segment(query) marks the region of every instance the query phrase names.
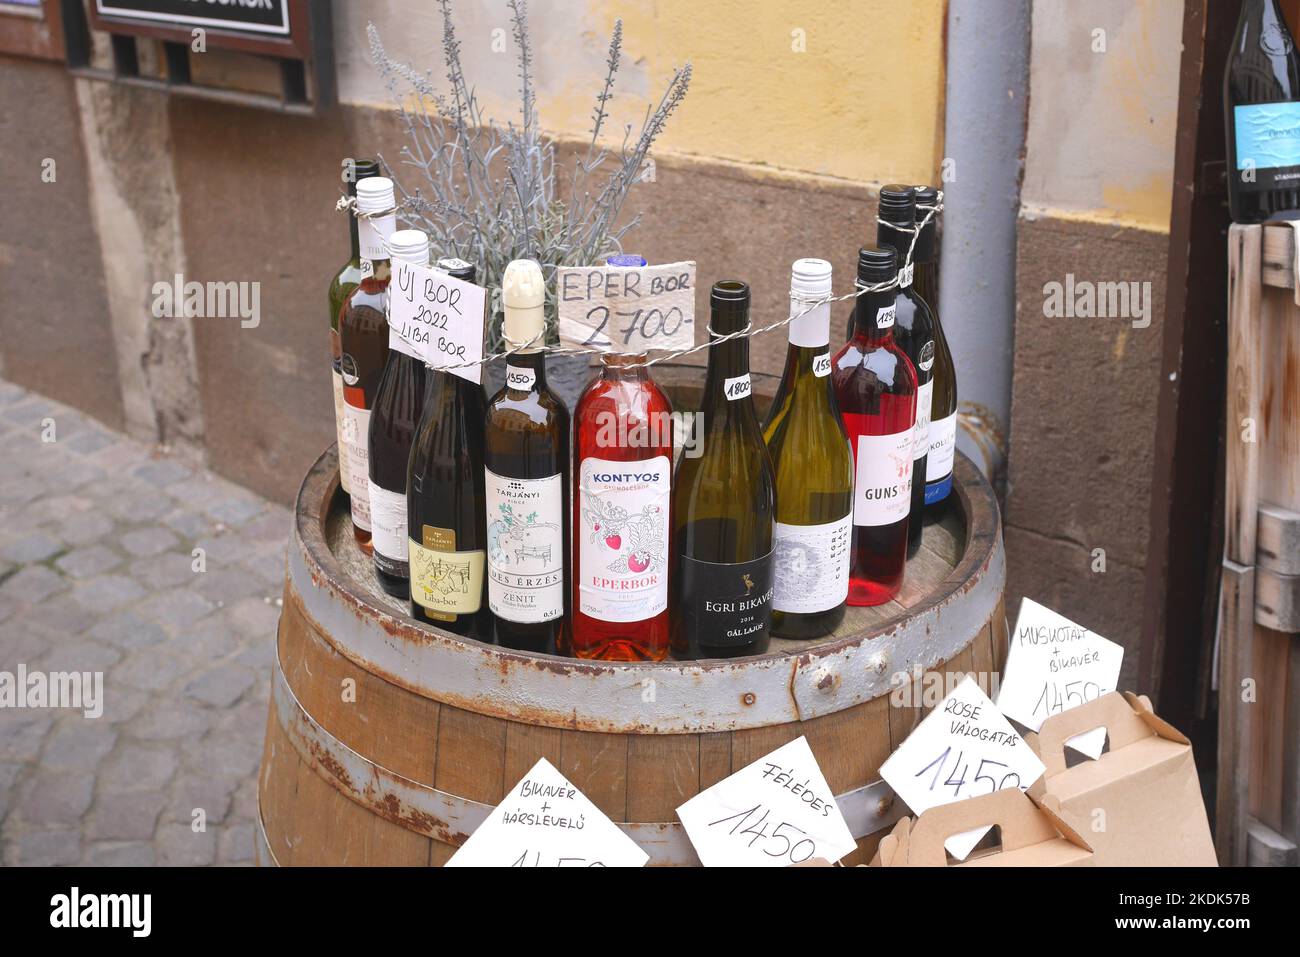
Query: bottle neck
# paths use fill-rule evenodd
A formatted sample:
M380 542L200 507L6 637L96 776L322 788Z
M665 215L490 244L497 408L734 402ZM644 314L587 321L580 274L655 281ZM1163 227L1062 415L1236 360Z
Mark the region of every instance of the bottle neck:
M909 253L913 254L913 264L917 260L912 248L914 232L911 231L913 224L906 225L883 222L878 224L877 245L896 249L900 282L900 286L905 290L911 290L913 270L906 266Z
M604 353L601 357L600 377L609 381L648 381L650 377L648 369L645 363L649 354L645 353L634 354Z
M545 368L545 354L542 350L511 354L506 361L507 371L507 386L521 392L539 391L546 385ZM521 383L516 384L511 380L510 369L526 370L532 373L532 386L526 387Z
M915 263L914 286L915 291L930 307L937 320L938 275L937 262L932 259L928 261Z
M711 341L718 343L710 347L703 406L716 409L737 407L742 404L752 409L752 402L748 399L749 387L746 382L750 369L749 337L741 335L719 342L726 335L744 330L748 323L748 309L722 310L714 308L710 319Z
M360 257L360 248L359 229L357 217L349 210L348 215L350 241L351 261L359 261ZM356 194L355 183L349 184L349 194L354 200Z
M883 291L864 293L859 296L855 310L854 339L862 340L874 345L892 340L897 289L892 288Z
M827 351L829 344L829 332L831 309L830 303L821 304L809 309L808 299L814 300L822 297L802 293L797 295L792 293L790 301L790 316L799 316L789 323L788 329L789 343L792 350L796 348L818 353ZM805 310L809 310L806 314L800 315Z

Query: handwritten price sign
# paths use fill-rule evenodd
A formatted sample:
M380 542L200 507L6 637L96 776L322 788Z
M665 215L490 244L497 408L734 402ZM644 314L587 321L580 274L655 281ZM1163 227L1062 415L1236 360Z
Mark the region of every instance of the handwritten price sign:
M997 703L1003 713L1033 731L1038 731L1046 718L1095 699L1116 689L1123 657L1123 648L1029 599L1023 599L1011 639L1009 656ZM1098 728L1076 736L1067 743L1095 760L1102 754L1106 730Z
M933 807L1011 787L1026 790L1044 773L1045 766L973 679L967 677L926 717L881 767L881 775L916 815ZM949 838L945 845L956 857L964 859L988 829L983 827Z
M711 787L677 809L678 816L704 866L789 866L818 857L834 862L856 848L856 844L805 738L800 737Z
M539 760L447 863L447 867L642 867L648 859L648 855L544 758Z
M445 369L472 382L481 383L483 343L486 289L431 269L395 259L389 293L390 347L417 357L431 367Z
M696 281L696 265L693 261L651 266L620 266L562 267L556 275L560 339L563 346L594 349L620 353L686 349L694 345L694 297Z

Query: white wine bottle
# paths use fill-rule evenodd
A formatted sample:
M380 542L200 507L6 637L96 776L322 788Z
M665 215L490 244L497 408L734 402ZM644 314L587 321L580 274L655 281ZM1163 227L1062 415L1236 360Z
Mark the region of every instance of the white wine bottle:
M673 617L673 651L680 658L720 658L763 653L769 645L773 589L773 524L776 504L773 466L760 429L751 394L748 339L742 336L716 344L710 350L700 415L703 438L700 455L682 455L673 483L673 512L679 597ZM747 328L751 290L744 282L722 281L712 286L710 332L713 339Z
M832 383L829 344L830 303L817 306L789 324L789 343L784 371L765 429L765 440L773 461L776 485L775 568L772 632L777 637L807 639L832 634L844 618L849 583L854 473L853 459ZM832 264L821 259L799 259L792 266L790 314L794 316L806 309L809 301L831 296Z

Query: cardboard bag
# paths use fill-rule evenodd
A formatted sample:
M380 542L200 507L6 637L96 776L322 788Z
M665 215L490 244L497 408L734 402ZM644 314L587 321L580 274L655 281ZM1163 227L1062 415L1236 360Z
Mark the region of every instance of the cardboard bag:
M1047 770L1029 793L1057 803L1061 817L1092 844L1096 866L1218 866L1189 739L1153 713L1149 699L1131 694L1110 693L1073 709L1047 718L1032 742ZM1074 735L1100 727L1106 727L1110 749L1098 759L1066 768L1064 742Z
M1041 806L1018 789L1010 788L931 808L915 819L903 818L881 842L871 866L1047 867L1062 866L1092 866L1094 857L1087 843L1057 815L1049 802ZM945 841L951 836L982 826L998 826L1001 832L1001 849L984 852L976 851L964 861L948 865Z

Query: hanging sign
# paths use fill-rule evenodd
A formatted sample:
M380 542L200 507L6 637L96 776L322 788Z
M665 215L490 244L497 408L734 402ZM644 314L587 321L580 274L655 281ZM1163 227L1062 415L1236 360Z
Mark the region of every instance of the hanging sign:
M652 266L617 266L561 267L557 272L556 290L561 344L566 347L600 349L607 352L635 354L652 350L676 351L693 347L695 338L694 305L696 278L696 262L679 262Z
M486 292L484 288L456 278L435 269L394 259L389 290L389 316L390 333L405 341L416 356L432 368L443 369L477 384L481 384Z

